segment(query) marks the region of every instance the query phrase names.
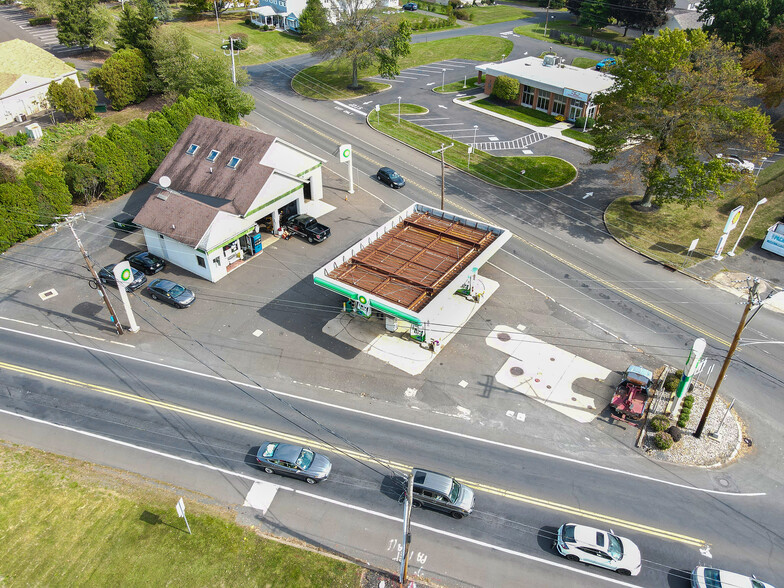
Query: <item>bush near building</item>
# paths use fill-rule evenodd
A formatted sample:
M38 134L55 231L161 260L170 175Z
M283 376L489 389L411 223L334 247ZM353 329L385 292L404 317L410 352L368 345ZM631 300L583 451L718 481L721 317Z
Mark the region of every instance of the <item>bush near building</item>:
M520 85L519 81L511 77L501 75L494 82L492 91L492 95L501 100L512 102L516 99L519 93Z

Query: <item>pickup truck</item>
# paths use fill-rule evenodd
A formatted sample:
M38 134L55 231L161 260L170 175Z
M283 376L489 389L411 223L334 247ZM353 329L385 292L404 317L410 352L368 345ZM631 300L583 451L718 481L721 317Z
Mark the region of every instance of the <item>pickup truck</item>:
M308 215L303 214L299 214L288 219L285 224L288 231L307 239L311 243L324 241L331 233L330 229L325 225L318 223L316 219Z

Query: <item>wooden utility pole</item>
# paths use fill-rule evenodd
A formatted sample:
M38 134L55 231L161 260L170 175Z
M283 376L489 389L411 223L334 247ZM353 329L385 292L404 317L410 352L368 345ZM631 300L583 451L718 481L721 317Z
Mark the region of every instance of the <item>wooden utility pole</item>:
M739 324L732 342L720 371L698 426L694 434L695 437L700 438L706 423L709 414L719 390L721 384L728 368L732 357L740 341L741 334L747 324L746 319L751 308L760 304L758 292L760 278L754 278L753 282L748 285L748 299L741 317Z
M431 151L431 155L432 154L440 153L441 161L441 210L444 210L445 186L445 171L444 152L448 149L454 146L454 142L447 146L441 143L441 148L437 150Z
M73 217L69 217L64 222L70 229L74 236L88 268L91 273L103 300L110 314L111 319L119 335L123 335L123 328L114 310L105 290L83 245L76 233L73 227Z
M547 29L549 18L549 13L551 0L548 0L548 5L547 3L545 22L544 32L544 36L547 36Z

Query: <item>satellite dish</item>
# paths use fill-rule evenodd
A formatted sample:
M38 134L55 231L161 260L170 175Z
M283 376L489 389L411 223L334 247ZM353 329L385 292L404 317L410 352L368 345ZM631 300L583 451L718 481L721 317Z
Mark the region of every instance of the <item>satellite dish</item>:
M171 186L171 180L167 175L166 177L165 175L160 178L159 183L160 186L165 189Z

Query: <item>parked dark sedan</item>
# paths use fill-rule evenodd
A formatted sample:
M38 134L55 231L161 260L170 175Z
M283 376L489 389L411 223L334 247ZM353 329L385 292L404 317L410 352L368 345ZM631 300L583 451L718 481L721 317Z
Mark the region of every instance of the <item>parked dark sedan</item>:
M378 170L377 175L378 180L388 185L393 188L402 188L405 184L405 180L397 172L390 168L386 167L383 167Z
M135 218L133 215L126 213L121 213L113 218L113 225L116 229L129 232L133 232L140 229L141 227L133 222Z
M147 275L152 275L164 269L165 265L165 261L157 256L145 251L135 251L125 256L125 260L129 262L132 267L141 271Z
M410 2L408 3L407 3L402 6L403 10L412 11L416 11L418 10L418 6L416 3Z
M299 446L276 442L264 442L260 446L256 457L257 461L263 468L266 473L275 473L305 479L310 485L327 478L331 471L332 465L329 459L306 448Z
M113 271L116 264L111 264L101 269L98 274L100 281L105 284L117 287L117 283ZM142 286L146 281L146 276L141 272L135 268L131 268L133 275L133 281L126 285L126 290L131 292L136 290Z
M165 279L156 279L146 288L151 297L156 300L161 300L173 306L180 308L185 308L191 305L195 299L195 294L190 290L172 281Z

